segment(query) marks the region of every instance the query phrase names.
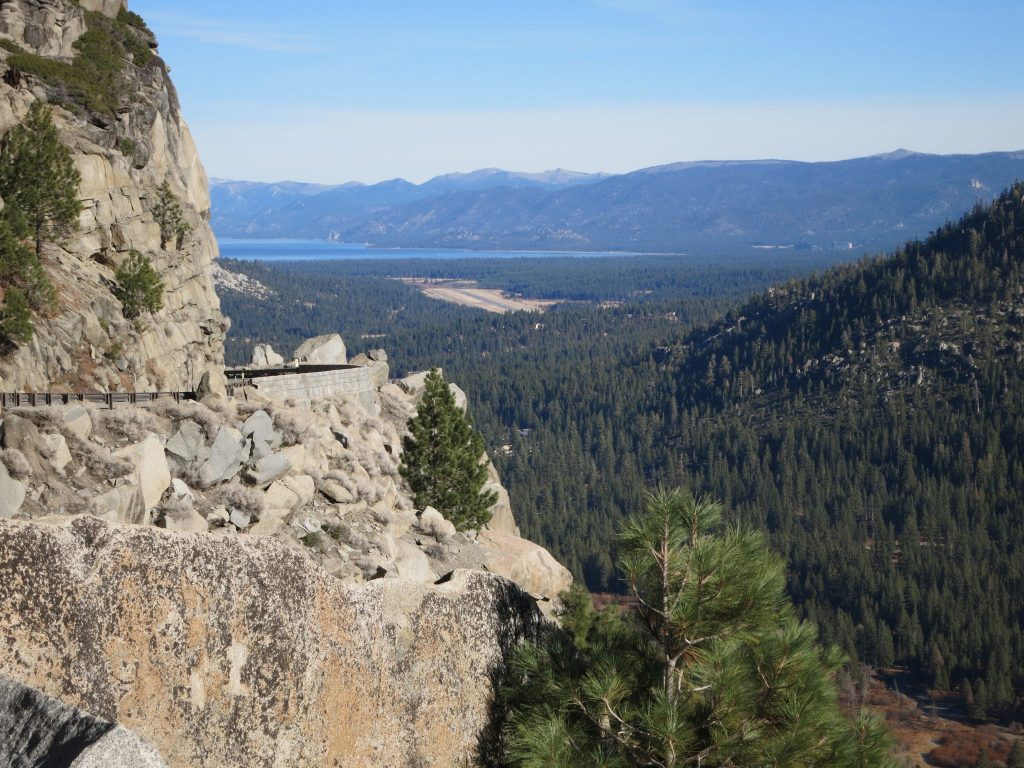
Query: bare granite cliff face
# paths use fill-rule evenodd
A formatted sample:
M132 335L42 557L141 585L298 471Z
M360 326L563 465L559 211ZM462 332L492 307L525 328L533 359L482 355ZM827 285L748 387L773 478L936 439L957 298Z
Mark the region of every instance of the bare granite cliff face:
M66 526L0 520L0 668L14 679L127 728L158 749L168 766L266 767L363 766L455 766L476 764L492 737L493 678L510 646L537 629L541 617L532 600L510 581L478 571L457 571L438 584L382 579L359 585L344 584L270 538L171 533L150 527L117 526L83 516Z
M51 315L37 319L35 339L0 361L0 391L191 390L209 372L215 389L221 380L225 323L211 281L211 263L219 251L208 224L210 203L206 176L163 62L148 49L156 44L144 25L128 29L123 19L117 29L132 37L139 51L125 63L117 91L106 95L111 104L102 108L80 96L81 87L47 74L45 61L70 64L85 54L74 46L91 26L98 28L124 8L124 0L5 0L0 6L0 85L0 133L21 122L33 101L44 100L53 103L54 120L82 176L80 191L83 206L79 230L61 244L48 244L42 259L61 299ZM139 325L126 321L112 292L114 271L133 249L150 257L165 285L164 308ZM182 208L189 230L181 242L164 244L153 213L159 187L166 182ZM18 55L44 57L32 67L17 65Z

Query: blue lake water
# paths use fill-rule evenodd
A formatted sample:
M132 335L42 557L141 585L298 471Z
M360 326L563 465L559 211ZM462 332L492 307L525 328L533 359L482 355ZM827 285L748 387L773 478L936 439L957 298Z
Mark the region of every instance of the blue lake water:
M503 251L440 249L425 248L421 249L374 248L364 245L312 240L284 239L252 239L218 238L221 255L225 258L264 261L308 260L407 259L411 258L434 259L494 258L599 257L631 255L620 253L524 251Z

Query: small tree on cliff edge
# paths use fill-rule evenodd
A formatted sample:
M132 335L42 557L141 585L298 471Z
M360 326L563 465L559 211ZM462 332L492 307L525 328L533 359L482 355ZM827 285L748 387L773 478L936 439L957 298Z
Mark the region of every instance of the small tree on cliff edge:
M61 142L49 107L35 101L24 121L10 130L0 145L0 195L7 206L15 208L23 218L34 243L36 258L41 256L43 242L62 238L77 228L81 205L77 194L82 179L74 164L70 150Z
M400 471L413 490L416 507L433 506L460 530L479 528L490 519L489 509L497 499L494 492L481 493L487 478L486 466L480 461L484 451L483 439L473 428L469 419L456 405L453 394L440 373L434 368L426 376L426 387L415 416L409 423L410 434L403 439L404 450Z
M182 207L175 198L168 182L164 181L158 191L157 201L153 212L161 234L161 248L166 247L169 242L173 243L175 248L180 248L183 238L191 229L190 225L185 221Z
M163 285L159 275L153 267L149 258L133 249L122 265L116 270L115 277L117 284L114 293L122 303L124 316L129 319L137 319L143 311L157 312L163 305Z

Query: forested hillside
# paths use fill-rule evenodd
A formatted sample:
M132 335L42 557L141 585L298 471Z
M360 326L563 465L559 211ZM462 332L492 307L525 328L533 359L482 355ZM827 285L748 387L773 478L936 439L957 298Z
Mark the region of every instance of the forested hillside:
M809 264L676 264L676 272L640 260L631 271L616 259L575 260L517 265L423 262L403 267L440 276L473 277L486 284L542 292L544 268L550 290L592 298L626 297L623 305L605 309L586 302L562 305L547 313L498 316L428 300L396 281L379 279L390 267L382 263L233 264L280 292L268 301L224 293L224 307L235 320L227 352L237 361L250 340L271 340L288 353L293 338L339 329L355 348L384 345L402 371L439 362L469 392L473 416L500 468L524 533L544 543L595 591L620 588L612 564L613 533L622 516L639 508L642 489L656 483L685 484L724 500L734 519L767 529L774 548L787 558L790 591L805 613L821 623L825 636L868 664L906 663L941 688L970 681L975 713L1006 711L1024 686L1024 462L1024 188L1018 185L995 203L896 253L772 288L740 306L743 296L809 270Z
M531 538L545 542L564 563L595 590L617 589L610 544L623 513L637 509L644 489L653 476L668 481L674 448L656 439L665 417L658 409L638 408L659 377L657 363L696 326L708 324L755 291L830 263L809 253L771 258L715 258L644 257L350 261L265 263L223 261L224 266L253 276L275 292L266 298L221 289L222 305L233 321L225 348L229 364L247 362L253 343L269 341L285 356L309 335L340 331L353 351L385 346L395 375L440 364L449 378L464 387L471 400L472 413L512 495L518 521ZM426 298L415 289L386 277L399 275L477 279L483 286L572 300L543 313L519 313L499 316ZM615 306L598 306L601 301L623 302Z
M977 208L958 223L948 224L923 243L911 243L893 256L833 270L818 278L773 289L729 315L725 322L690 336L661 371L673 385L671 418L659 439L671 441L694 485L722 498L745 521L765 526L790 564L790 590L833 639L869 663L905 663L927 672L936 688L971 682L975 712L1012 707L1024 679L1024 402L1024 187L1018 184L987 209Z

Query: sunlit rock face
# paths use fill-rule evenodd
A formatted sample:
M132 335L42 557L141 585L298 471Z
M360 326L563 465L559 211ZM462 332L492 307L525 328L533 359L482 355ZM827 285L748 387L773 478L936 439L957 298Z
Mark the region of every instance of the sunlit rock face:
M211 280L211 263L219 251L208 223L210 206L207 178L163 62L155 56L143 66L127 65L124 89L115 114L96 114L60 106L61 88L27 74L12 74L0 80L0 132L5 132L23 119L33 101L54 101L54 120L82 176L80 228L67 239L46 247L43 260L60 298L51 314L37 318L35 339L0 360L0 391L192 390L208 371L216 388L221 376L225 324ZM0 35L33 54L65 62L80 54L73 45L88 28L89 10L116 17L124 0L6 0L0 6ZM165 286L163 309L139 324L126 321L112 292L114 271L134 249L150 257ZM159 187L166 182L181 206L189 231L180 243L163 244L153 212ZM0 69L8 71L11 52L0 47Z
M535 631L541 619L533 600L510 581L480 571L457 571L440 584L386 578L359 585L344 584L269 538L177 534L150 527L114 525L82 516L69 524L0 521L0 668L14 680L133 731L172 767L456 766L476 764L493 739L494 682L512 645Z

